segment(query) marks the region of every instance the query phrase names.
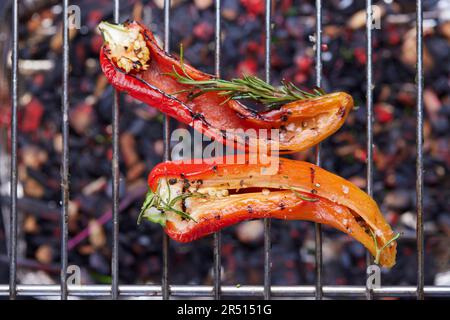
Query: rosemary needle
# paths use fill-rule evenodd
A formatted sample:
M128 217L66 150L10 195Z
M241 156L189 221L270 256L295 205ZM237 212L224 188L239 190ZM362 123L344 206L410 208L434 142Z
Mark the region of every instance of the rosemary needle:
M226 80L215 78L204 80L195 80L188 74L184 66L183 47L180 45L180 61L182 74L181 75L173 65L173 72L165 74L172 77L182 84L192 86L192 88L179 91L171 94L185 92L189 92L189 97L191 100L208 92L216 91L220 95L228 98L224 103L231 99L235 100L244 99L248 99L260 102L270 108L276 107L282 104L300 100L315 98L325 94L323 90L319 88L315 88L312 92L308 92L297 87L291 82L283 81L281 87L275 87L255 76L249 75L245 75L241 78L235 78L230 80Z

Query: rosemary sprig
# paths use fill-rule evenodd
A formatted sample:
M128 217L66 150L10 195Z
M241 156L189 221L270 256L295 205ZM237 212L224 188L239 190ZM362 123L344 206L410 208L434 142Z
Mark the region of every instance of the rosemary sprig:
M203 197L207 196L202 194L196 193L186 192L175 197L171 199L170 186L166 178L167 190L168 194L167 201L163 200L159 193L161 185L159 183L156 192L154 192L150 189L148 191L137 220L137 224L139 225L144 217L145 218L153 222L161 224L164 227L167 219L165 213L168 212L173 212L179 215L185 219L190 220L197 222L195 219L188 214L174 207L178 201L193 197ZM148 211L150 208L154 208L154 210L150 212Z
M380 248L378 248L378 244L375 233L374 233L372 229L369 229L370 232L374 242L376 251L376 254L374 262L375 264L379 264L379 259L380 261L381 254L385 248L387 248L391 243L399 238L401 234L399 233L398 233L388 241Z
M312 202L317 202L318 200L319 199L313 198L311 198L303 195L297 191L292 187L288 187L295 195L296 196L301 199L305 201Z
M270 108L273 108L285 103L313 98L321 96L325 94L321 88L316 88L311 92L304 91L293 84L292 82L282 81L282 86L275 87L255 76L245 75L241 78L235 78L230 81L216 78L205 80L194 80L186 71L184 65L183 50L183 46L180 46L180 61L182 74L181 75L173 65L173 72L165 73L178 81L179 83L192 86L192 88L178 91L171 94L176 94L184 92L189 92L189 97L191 100L208 92L216 91L221 96L228 97L223 103L227 102L231 99L235 100L244 99L248 99L260 102Z

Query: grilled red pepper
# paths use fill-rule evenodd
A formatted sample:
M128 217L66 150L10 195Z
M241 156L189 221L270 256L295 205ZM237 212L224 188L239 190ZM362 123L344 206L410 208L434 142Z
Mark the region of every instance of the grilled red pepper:
M329 225L348 234L361 243L374 255L376 262L391 268L395 263L397 237L386 222L374 200L349 181L326 171L310 163L279 158L279 162L269 162L266 166L260 163L254 164L235 164L232 158L217 158L207 163L164 162L156 166L148 177L149 191L143 206L140 218L159 223L164 226L166 232L172 239L182 242L189 242L241 221L258 218L273 218L291 220L307 220ZM277 163L274 174L266 174L272 163Z
M316 144L332 134L341 127L353 106L353 99L347 94L342 92L327 94L318 93L314 94L304 92L291 84L286 84L280 89L275 88L254 77L244 77L233 82L234 88L227 91L229 84L208 74L201 72L164 52L158 44L152 32L137 22L130 22L123 25L113 25L102 21L99 27L103 34L105 42L100 53L101 67L109 82L118 90L127 92L133 97L198 130L204 134L226 144L247 150L250 143L264 145L274 143L281 153L303 150ZM256 95L265 107L271 106L276 108L265 108L265 111L256 111L243 103L241 98L254 98ZM276 137L270 132L264 137L259 129L278 129L280 134ZM240 130L255 129L246 132L247 136L243 137ZM213 84L223 84L220 89ZM234 89L234 95L230 95Z

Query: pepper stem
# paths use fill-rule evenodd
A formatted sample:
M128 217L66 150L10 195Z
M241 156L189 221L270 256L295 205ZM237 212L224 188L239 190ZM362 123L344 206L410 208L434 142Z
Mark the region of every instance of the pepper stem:
M102 21L99 25L98 27L101 32L105 42L109 44L120 44L127 41L127 40L131 33L129 29L128 29L122 24L118 24L110 23L106 21Z
M130 24L126 25L122 24L115 24L103 21L98 26L102 34L105 43L109 48L105 51L107 55L116 65L118 67L128 73L131 71L136 72L147 70L150 57L150 52L146 42L142 34L142 28L136 24Z

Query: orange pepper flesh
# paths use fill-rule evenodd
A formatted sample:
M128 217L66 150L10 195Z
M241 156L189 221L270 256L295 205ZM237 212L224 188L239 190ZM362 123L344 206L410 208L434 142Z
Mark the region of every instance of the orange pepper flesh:
M352 183L317 166L310 163L280 158L276 174L264 175L261 170L269 169L269 165L244 163L240 164L231 164L232 157L217 158L208 163L199 163L165 162L155 167L149 176L149 186L155 192L160 179L165 178L183 179L190 183L201 181L204 188L223 187L224 183L229 190L240 190L240 193L232 194L226 197L212 201L193 200L196 211L201 213L197 222L191 221L183 227L168 221L164 231L175 240L183 242L191 241L241 221L258 218L273 218L291 220L308 220L328 225L346 233L361 243L376 257L377 248L381 248L394 237L394 233L386 222L374 200ZM396 244L395 240L381 252L379 261L382 266L391 267L395 264ZM252 192L252 188L259 190L266 188L272 190L268 193ZM372 231L377 243L366 230L368 227ZM299 194L315 201L304 200ZM247 189L249 193L241 193Z

